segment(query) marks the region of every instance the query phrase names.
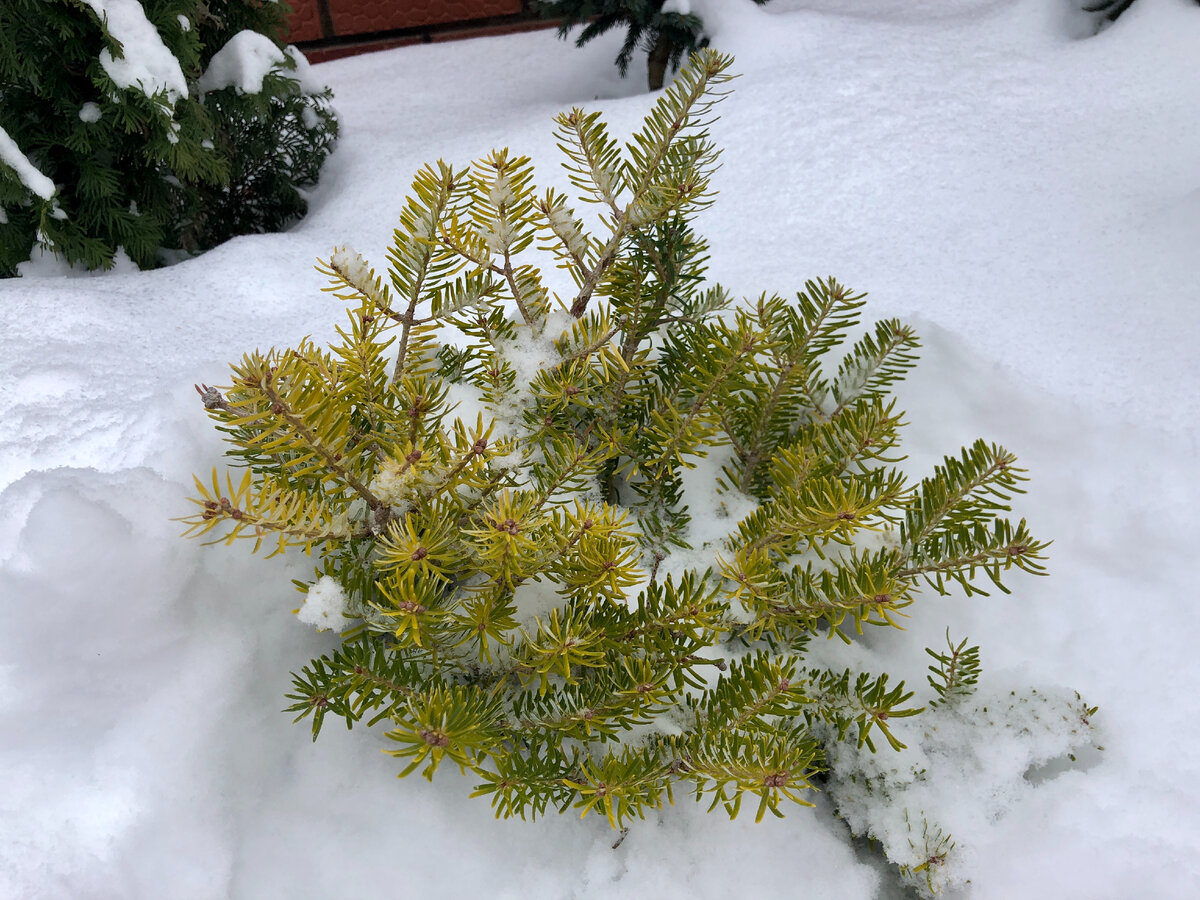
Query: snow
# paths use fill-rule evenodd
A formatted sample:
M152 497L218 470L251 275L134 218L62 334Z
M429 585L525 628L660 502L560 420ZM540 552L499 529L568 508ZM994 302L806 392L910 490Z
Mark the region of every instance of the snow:
M170 104L188 95L187 83L177 59L166 46L154 25L147 18L140 0L82 0L97 13L109 34L121 44L121 58L115 58L107 48L101 51L99 57L101 66L116 85L122 88L136 88L151 97L164 92Z
M106 273L102 270L89 270L81 264L72 264L39 243L32 248L30 259L17 265L18 272L22 277L35 278L56 276L78 278L99 278L106 274L136 272L140 270L120 245L114 252L113 265Z
M840 813L857 833L869 834L881 843L892 861L914 869L944 851L944 858L929 866L924 884L938 892L965 887L978 867L978 848L961 837L989 831L989 821L1004 817L1023 802L1034 797L1045 780L1097 764L1104 752L1096 748L1088 708L1074 692L1060 690L1048 695L1017 680L1010 689L991 689L954 706L939 706L916 718L899 720L891 728L908 747L900 753L859 751L850 743L841 744L829 762L838 777L830 789ZM946 853L941 838L954 842L954 849Z
M37 168L20 149L10 135L0 127L0 161L12 169L21 183L25 185L30 191L46 200L50 200L56 190L54 183Z
M231 37L222 48L213 55L206 70L197 81L197 88L204 92L231 87L244 94L256 94L262 91L264 78L275 68L284 64L285 54L266 35L250 30L244 30Z
M302 92L308 95L317 95L322 93L328 88L321 76L315 73L312 66L303 54L294 46L289 45L284 52L295 66L289 76L298 81ZM310 128L315 127L306 119L306 125ZM306 106L305 113L309 112Z
M1012 596L919 598L902 633L870 633L852 646L816 641L813 661L893 673L928 703L925 647L944 648L946 630L982 646L983 678L970 701L995 712L971 731L951 708L895 723L912 752L839 760L845 767L874 765L910 803L907 825L896 807L844 795L839 799L901 847L925 815L953 837L952 898L1189 898L1200 881L1200 735L1189 691L1200 679L1200 624L1189 612L1200 427L1200 292L1193 263L1200 238L1200 68L1194 65L1200 9L1188 0L1139 0L1113 27L1086 39L1083 16L1044 0L853 0L693 1L741 74L711 131L724 150L716 203L697 224L713 245L709 275L736 293L789 292L826 273L869 292L868 316L903 318L922 337L921 363L898 390L913 473L980 435L1014 449L1034 479L1016 509L1052 545L1049 578L1012 578ZM343 129L305 220L286 234L244 236L171 268L74 280L55 275L0 282L6 316L0 354L0 804L0 897L81 897L252 897L362 895L402 874L414 892L519 898L752 897L897 898L897 878L830 813L833 797L759 825L706 814L687 798L636 827L617 851L606 825L568 815L532 823L494 821L465 778L397 779L378 732L329 726L316 744L281 712L291 675L337 640L297 621L292 578L313 582L313 561L300 554L270 559L178 539L193 472L208 473L224 449L190 386L227 379L227 364L251 349L330 339L340 316L313 262L350 243L380 270L412 172L440 156L459 164L505 145L536 160L539 186L570 190L553 145L551 116L575 104L603 110L614 134L630 133L649 107L643 70L615 76L616 33L579 51L545 31L468 42L416 46L314 67L334 89ZM1082 741L1058 727L1021 736L1002 704L1035 690L1061 713L1080 695L1099 709ZM911 781L912 765L938 770L935 779ZM696 527L720 531L694 507Z
M389 457L383 461L379 471L369 485L371 492L385 503L402 509L412 509L409 505L413 495L417 470L403 461Z
M375 280L370 266L365 259L351 247L339 247L330 255L330 264L335 270L343 275L347 283L369 296L373 293Z
M297 618L303 623L314 626L318 631L334 630L341 632L353 623L345 614L346 604L346 596L342 587L336 580L328 576L322 576L307 591L305 601L297 611Z
M82 104L78 114L81 121L91 124L99 121L102 115L101 110L98 104L89 101Z

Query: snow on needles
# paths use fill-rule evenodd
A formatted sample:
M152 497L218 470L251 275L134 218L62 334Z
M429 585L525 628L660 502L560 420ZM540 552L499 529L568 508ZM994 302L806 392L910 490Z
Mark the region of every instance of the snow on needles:
M188 95L188 87L178 60L165 45L155 27L147 18L140 0L82 0L95 11L111 36L120 42L122 56L118 59L106 48L99 53L99 60L104 70L118 87L139 89L149 97L164 92L171 104Z
M341 584L331 577L322 575L309 589L304 603L297 612L297 618L306 624L313 625L319 631L331 630L340 631L351 625L351 620L345 616L346 596Z
M15 171L18 178L30 191L46 200L50 200L56 190L54 183L33 165L4 129L0 127L0 161L8 165Z

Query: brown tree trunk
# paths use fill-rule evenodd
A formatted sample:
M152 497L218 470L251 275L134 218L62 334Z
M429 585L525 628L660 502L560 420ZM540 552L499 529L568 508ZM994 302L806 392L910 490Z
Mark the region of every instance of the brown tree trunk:
M657 37L654 45L649 53L648 66L648 75L649 91L659 91L663 86L667 67L669 63L672 47L671 43L661 32Z

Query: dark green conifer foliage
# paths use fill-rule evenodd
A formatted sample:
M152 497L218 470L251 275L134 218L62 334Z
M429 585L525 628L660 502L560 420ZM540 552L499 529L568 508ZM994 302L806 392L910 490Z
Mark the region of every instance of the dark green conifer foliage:
M998 588L1011 569L1039 572L1044 545L1003 515L1025 479L1010 452L982 441L948 458L926 479L913 484L896 467L901 415L887 391L914 363L916 335L900 322L884 320L847 348L865 301L832 279L812 280L794 300L765 296L740 303L704 278L706 247L688 219L710 203L718 153L705 130L729 77L730 58L706 50L681 71L639 130L622 147L596 114L577 109L558 117L556 135L572 185L594 213L585 220L555 191L536 192L531 161L501 149L463 169L441 162L418 172L382 276L345 248L320 267L349 314L335 345L246 354L227 388L197 387L243 472L197 481L189 533L316 552L317 580L297 586L345 628L341 645L295 675L290 709L318 734L328 718L384 725L402 774L434 775L445 763L470 774L499 816L536 816L551 810L596 813L618 828L671 801L676 787L733 816L748 802L759 819L788 800L802 804L833 743L901 747L890 723L918 713L911 691L888 675L820 667L807 659L811 640L852 640L867 626L896 626L921 586L981 592L979 574ZM710 482L727 517L727 536L700 545L685 506L685 475L711 452ZM940 671L943 698L965 690L977 671L971 652L957 646ZM569 274L575 286L565 297L551 291L534 262L540 252ZM461 332L456 343L439 343L445 328Z
M1102 16L1110 20L1114 20L1118 17L1131 6L1134 0L1097 0L1097 1L1084 6L1084 11L1101 13Z
M296 188L312 184L337 132L327 93L306 94L295 75L296 60L287 56L267 77L261 94L241 94L231 87L202 94L195 85L215 53L243 28L264 34L281 46L286 7L268 0L146 0L140 6L186 79L186 97L116 84L101 62L102 52L120 61L125 51L92 6L78 0L9 0L0 6L0 126L29 162L56 185L52 199L30 190L19 173L0 156L0 275L12 275L38 243L65 260L91 268L110 267L119 247L142 268L160 265L164 251L206 249L238 233L279 229L304 213L305 203Z
M651 91L662 89L667 69L676 70L681 60L707 45L703 22L697 15L663 8L666 0L534 0L534 8L544 17L560 19L559 35L565 38L573 26L583 26L575 45L580 46L614 28L625 27L626 36L615 62L624 77L635 54L639 49L647 53L649 66L648 85ZM760 6L769 0L753 0Z
M1115 21L1132 6L1135 0L1085 0L1082 7L1084 11L1096 14L1097 27L1101 28ZM1195 1L1200 5L1200 0Z

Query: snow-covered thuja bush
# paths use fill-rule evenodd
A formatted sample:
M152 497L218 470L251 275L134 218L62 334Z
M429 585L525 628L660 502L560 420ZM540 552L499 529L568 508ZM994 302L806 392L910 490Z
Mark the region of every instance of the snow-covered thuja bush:
M615 63L623 77L626 73L635 53L640 50L648 53L648 85L651 92L662 88L668 67L677 69L681 60L707 45L703 21L692 9L690 0L534 0L534 9L543 16L560 20L559 35L565 38L574 26L583 26L575 45L581 46L614 28L625 28L626 34ZM764 5L769 0L753 0L758 5Z
M558 117L556 135L572 185L596 213L584 221L561 192L535 192L531 161L502 149L462 170L443 163L421 169L400 218L385 277L347 248L320 266L350 314L335 345L249 353L233 367L231 387L197 387L243 472L199 480L188 533L315 552L320 561L299 613L303 620L342 632L341 645L296 675L291 710L311 719L314 738L329 717L384 724L403 772L432 776L447 764L470 775L501 817L578 809L621 827L686 791L733 816L748 801L757 817L805 799L817 776L857 781L882 743L901 750L897 720L920 712L902 681L815 662L871 626L897 626L923 583L937 591L999 584L1011 569L1039 572L1044 544L1002 515L1024 479L1010 452L981 441L947 458L928 478L913 484L896 467L901 414L887 391L914 362L915 335L897 320L882 321L850 344L864 300L832 279L811 282L792 300L772 295L741 302L703 281L706 248L687 218L711 202L710 178L719 156L705 130L731 61L708 50L688 64L623 149L596 114L575 109ZM959 646L938 683L947 708L962 716L979 667ZM574 279L565 297L553 292L537 262L543 254ZM892 857L918 873L929 870L905 850ZM859 832L870 831L870 815L846 813Z
M327 88L313 84L302 55L278 42L284 23L285 7L269 0L75 0L8 0L0 6L0 275L15 275L18 263L48 253L89 268L110 267L122 253L143 268L158 265L174 253L202 251L236 234L283 228L306 210L299 188L313 184L337 134Z

